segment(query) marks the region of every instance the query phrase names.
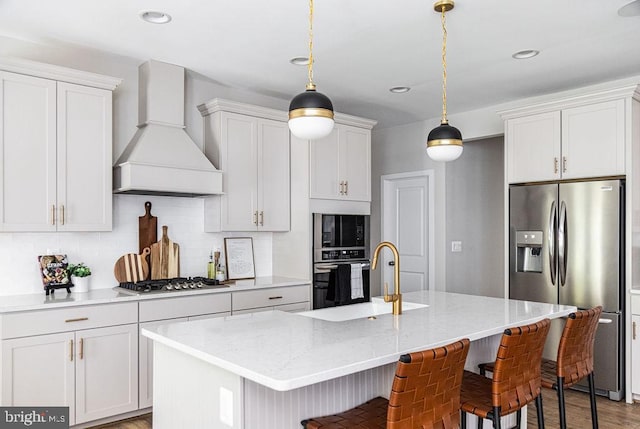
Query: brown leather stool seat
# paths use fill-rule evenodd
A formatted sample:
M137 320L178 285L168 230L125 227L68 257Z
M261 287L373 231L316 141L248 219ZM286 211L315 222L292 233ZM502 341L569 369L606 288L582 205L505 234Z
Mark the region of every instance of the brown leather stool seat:
M347 411L334 415L314 418L302 421L302 426L306 429L451 429L459 428L460 414L460 390L464 367L469 347L469 339L464 339L442 347L403 355L399 358L389 400L378 397Z
M500 429L500 417L516 412L529 403L535 400L538 413L538 428L544 429L541 389L541 374L540 370L543 350L550 325L550 319L545 319L534 324L504 330L494 366L494 375L492 379L465 370L461 391L462 427L466 427L466 413L471 413L478 416L478 428L482 428L484 418L492 420L494 428Z
M567 429L564 393L564 389L572 387L587 376L589 387L592 423L592 429L598 429L598 423L593 374L594 369L593 362L593 352L595 337L599 319L603 308L599 306L591 309L578 311L569 315L564 327L558 348L557 361L543 359L541 365L541 386L557 390L560 422L560 429ZM482 374L487 371L494 372L494 363L486 363L478 365Z

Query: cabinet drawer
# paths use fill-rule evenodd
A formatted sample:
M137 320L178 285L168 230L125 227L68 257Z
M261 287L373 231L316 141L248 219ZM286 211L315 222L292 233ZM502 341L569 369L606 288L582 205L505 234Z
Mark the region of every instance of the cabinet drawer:
M58 309L13 313L3 315L1 325L2 339L45 334L59 332L74 331L99 327L138 323L138 305L135 301L127 303L70 307Z
M266 307L272 307L285 304L300 302L309 301L309 285L300 285L302 286L281 287L248 291L236 292L233 293L233 311L253 308Z
M215 293L180 297L173 296L168 298L142 301L139 303L140 317L140 322L193 316L231 311L231 293Z
M636 315L640 315L640 295L634 295L636 294L632 295L631 296L631 313Z

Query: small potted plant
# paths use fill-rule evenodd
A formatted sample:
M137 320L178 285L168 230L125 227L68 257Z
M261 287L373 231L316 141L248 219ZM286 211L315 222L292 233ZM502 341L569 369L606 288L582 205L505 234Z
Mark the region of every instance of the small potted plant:
M90 268L83 263L77 264L69 264L67 268L68 272L71 277L71 281L74 286L74 292L88 292L89 288L89 283L91 272Z

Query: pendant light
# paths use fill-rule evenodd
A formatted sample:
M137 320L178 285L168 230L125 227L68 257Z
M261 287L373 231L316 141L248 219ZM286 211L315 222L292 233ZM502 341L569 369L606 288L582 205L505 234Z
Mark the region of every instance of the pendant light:
M430 131L427 141L427 153L429 157L435 161L452 161L458 158L462 153L463 149L462 136L460 131L456 128L448 124L446 105L446 44L447 36L445 16L445 12L452 10L455 3L451 0L441 0L434 4L434 11L441 13L441 18L443 33L442 58L443 73L442 76L443 80L442 88L443 92L442 101L442 117L440 126L437 127Z
M313 81L313 9L313 0L309 0L309 39L308 82L306 86L306 91L295 96L291 101L289 109L289 119L288 124L291 131L296 137L309 140L318 139L326 136L332 131L334 124L334 118L333 105L328 97L316 91L316 87Z

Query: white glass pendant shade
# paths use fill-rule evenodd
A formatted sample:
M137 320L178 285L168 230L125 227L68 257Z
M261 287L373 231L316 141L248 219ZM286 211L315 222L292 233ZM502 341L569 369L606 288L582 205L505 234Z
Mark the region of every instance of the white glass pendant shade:
M430 158L435 161L443 162L447 162L455 160L460 157L463 151L463 147L461 146L441 145L443 146L439 146L427 147L427 153Z
M299 138L307 140L313 140L322 138L330 134L334 126L334 120L326 117L310 116L301 116L288 121L289 128L293 135Z

